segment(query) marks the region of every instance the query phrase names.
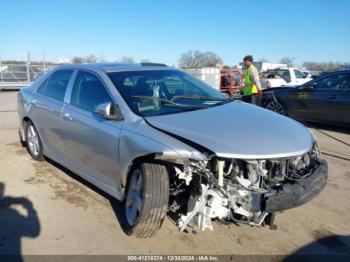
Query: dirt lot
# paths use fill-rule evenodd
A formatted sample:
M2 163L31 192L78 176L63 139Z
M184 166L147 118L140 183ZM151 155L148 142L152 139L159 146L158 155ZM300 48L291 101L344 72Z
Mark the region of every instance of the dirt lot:
M286 255L296 253L314 253L319 254L342 253L350 253L350 206L349 202L350 182L350 132L343 129L324 127L319 131L313 129L319 140L323 154L329 165L329 179L327 187L322 194L311 202L301 207L284 212L277 217L278 231L270 230L266 228L253 228L246 226L228 226L216 224L213 232L207 231L194 234L180 233L168 218L160 232L154 239L141 240L128 237L123 233L118 220L119 203L54 163L32 161L24 148L19 144L17 132L18 124L16 108L16 92L4 93L3 91L0 95L0 197L4 188L4 197L0 206L0 254L8 253L19 254L201 254L265 254Z

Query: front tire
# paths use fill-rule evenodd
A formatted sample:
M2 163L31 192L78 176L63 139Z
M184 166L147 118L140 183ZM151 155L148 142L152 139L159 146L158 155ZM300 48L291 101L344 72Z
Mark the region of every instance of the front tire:
M36 128L35 127L33 123L29 121L26 125L25 131L26 139L26 147L28 152L34 160L38 161L42 161L44 160L43 149L42 143Z
M287 115L287 113L285 109L278 101L274 100L271 100L267 103L266 108L267 109L280 114L283 115Z
M128 234L140 238L148 238L154 236L158 231L162 224L166 214L169 197L169 177L165 166L156 164L144 163L132 171L128 181L124 211L125 225L124 231Z

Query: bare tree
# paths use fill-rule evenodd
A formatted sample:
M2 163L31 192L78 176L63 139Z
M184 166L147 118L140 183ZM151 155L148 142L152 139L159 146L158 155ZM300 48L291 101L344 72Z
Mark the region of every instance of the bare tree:
M331 62L305 62L303 63L303 67L304 67L311 71L334 71L338 69L341 65L341 63L339 62L333 62L329 61Z
M182 68L193 68L208 67L217 66L218 64L222 65L222 60L217 54L208 51L203 53L201 51L195 50L196 51L190 50L192 51L186 51L188 52L182 54L179 60L179 66Z
M179 62L180 69L181 68L196 68L200 67L201 61L200 63L201 56L201 52L197 50L191 50L184 53L182 54L178 62Z
M207 67L214 67L220 65L224 64L223 63L222 59L216 54L213 52L208 51L202 54L202 66Z
M292 59L289 57L285 57L281 59L280 62L282 64L286 64L291 67L292 65L293 67L293 63L294 64Z
M119 61L119 62L124 63L135 63L135 62L134 58L127 56L123 56Z
M77 64L79 64L84 63L84 58L82 57L73 57L72 59L72 63Z
M148 59L142 59L141 58L140 63L150 63L152 62Z
M88 63L96 63L97 62L97 58L93 55L91 54L86 57L85 58L85 62Z
M72 63L78 64L83 63L95 63L97 62L97 58L93 55L92 54L84 57L73 57L72 59Z

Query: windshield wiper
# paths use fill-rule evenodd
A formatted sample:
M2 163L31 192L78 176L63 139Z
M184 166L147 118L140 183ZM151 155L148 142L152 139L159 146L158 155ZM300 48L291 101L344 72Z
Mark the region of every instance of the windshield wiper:
M203 109L208 107L206 106L196 106L180 104L174 102L169 100L158 97L150 96L146 96L136 95L131 97L143 100L155 100L164 105L175 107L187 110L199 109Z
M190 99L204 101L226 101L230 99L224 98L215 98L200 96L184 96L178 95L180 96L174 96L172 99L172 101L178 99Z

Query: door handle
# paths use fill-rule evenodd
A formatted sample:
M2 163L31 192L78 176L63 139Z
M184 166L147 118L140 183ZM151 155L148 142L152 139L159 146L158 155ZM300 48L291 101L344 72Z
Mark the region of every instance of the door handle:
M63 119L70 121L73 119L70 115L69 113L64 113L62 116Z

